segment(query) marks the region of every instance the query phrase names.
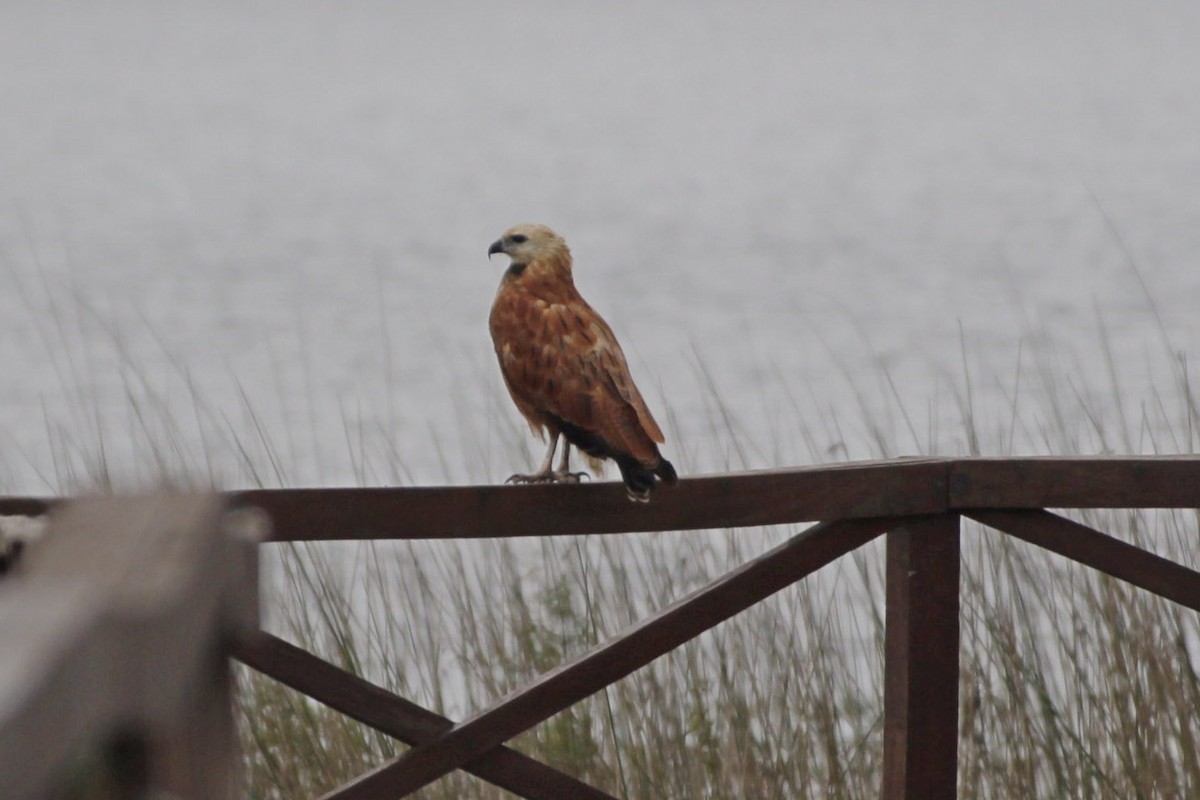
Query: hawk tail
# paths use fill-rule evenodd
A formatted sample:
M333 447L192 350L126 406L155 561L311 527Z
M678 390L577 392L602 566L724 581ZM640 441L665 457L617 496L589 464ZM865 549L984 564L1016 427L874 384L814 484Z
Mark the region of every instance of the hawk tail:
M648 502L657 478L668 485L675 485L678 479L676 471L670 462L660 457L656 465L649 467L630 459L619 459L618 464L626 489L629 499L638 502Z

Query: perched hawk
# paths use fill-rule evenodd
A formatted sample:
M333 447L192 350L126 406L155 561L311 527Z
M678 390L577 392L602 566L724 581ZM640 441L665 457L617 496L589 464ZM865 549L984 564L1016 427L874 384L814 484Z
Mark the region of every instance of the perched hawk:
M630 499L646 503L657 478L671 485L678 479L674 468L659 452L657 445L665 439L633 382L623 353L610 327L579 294L572 280L572 258L564 240L544 225L519 225L511 229L489 247L488 254L505 253L512 260L502 279L489 319L490 331L506 385L514 401L535 432L544 436L549 431L549 448L539 471L531 475L513 475L510 482L576 482L581 474L569 472L569 451L572 444L594 459L610 458L617 463ZM552 471L552 462L560 435L566 438L559 469Z

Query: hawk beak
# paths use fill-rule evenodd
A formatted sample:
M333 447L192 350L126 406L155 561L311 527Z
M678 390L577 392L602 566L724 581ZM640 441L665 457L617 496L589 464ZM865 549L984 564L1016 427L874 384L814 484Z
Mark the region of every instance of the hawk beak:
M497 240L491 244L488 250L489 259L492 255L504 252L503 240Z

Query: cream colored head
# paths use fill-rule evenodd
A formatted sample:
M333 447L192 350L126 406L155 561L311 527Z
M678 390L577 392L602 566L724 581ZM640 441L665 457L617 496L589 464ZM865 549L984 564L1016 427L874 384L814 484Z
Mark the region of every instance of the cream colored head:
M499 239L491 245L488 251L489 258L492 254L502 253L508 255L514 264L528 264L534 262L563 265L569 270L570 262L570 252L563 238L548 227L540 224L521 224L511 228Z

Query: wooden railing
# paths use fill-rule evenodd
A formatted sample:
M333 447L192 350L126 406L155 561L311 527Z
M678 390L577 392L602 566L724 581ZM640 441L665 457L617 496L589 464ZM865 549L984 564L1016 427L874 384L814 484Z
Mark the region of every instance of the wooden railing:
M176 495L139 498L90 498L59 504L44 533L21 554L0 581L0 798L18 800L59 796L146 797L152 786L188 798L233 798L240 786L231 709L228 652L231 639L257 631L257 547L250 515L227 515L225 497ZM0 501L0 515L29 514L46 510L35 501Z
M1046 509L1200 507L1200 457L1152 457L982 459L912 459L688 478L645 505L629 503L619 483L552 486L251 491L225 496L230 507L254 507L267 512L271 541L302 541L567 535L720 528L813 522L817 524L461 721L449 720L371 684L263 631L232 640L234 655L248 665L411 746L402 755L327 795L331 799L401 797L456 769L463 769L525 798L611 798L605 793L504 746L505 742L774 593L883 534L887 539L882 796L887 800L938 800L957 796L960 521L964 516L1200 611L1200 573L1051 512ZM14 721L2 713L14 679L0 667L0 742L6 741ZM18 763L0 746L0 771Z

